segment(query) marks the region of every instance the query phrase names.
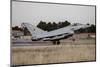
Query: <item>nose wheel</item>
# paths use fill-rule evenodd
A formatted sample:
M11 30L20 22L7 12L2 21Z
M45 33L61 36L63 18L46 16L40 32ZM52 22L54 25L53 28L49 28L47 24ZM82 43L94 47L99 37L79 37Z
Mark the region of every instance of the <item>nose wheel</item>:
M60 43L60 41L58 39L57 41L53 41L53 44L56 45L56 44L59 45Z

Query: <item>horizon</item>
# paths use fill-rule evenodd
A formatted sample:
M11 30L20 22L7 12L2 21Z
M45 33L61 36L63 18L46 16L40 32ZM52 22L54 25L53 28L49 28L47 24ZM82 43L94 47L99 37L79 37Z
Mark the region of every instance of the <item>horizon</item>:
M21 27L21 23L20 25L15 25L11 27L14 27L16 26ZM74 24L78 24L76 23L70 23L71 25ZM50 23L45 21L44 21L42 22L46 22L46 24ZM91 25L96 25L94 24L93 24L85 23ZM57 24L60 22L55 22ZM50 22L52 24L54 22ZM40 22L36 25L37 26ZM62 20L61 23L63 23ZM27 23L26 21L25 23ZM65 19L65 21L66 21L66 20ZM23 21L23 23L24 23L24 22Z

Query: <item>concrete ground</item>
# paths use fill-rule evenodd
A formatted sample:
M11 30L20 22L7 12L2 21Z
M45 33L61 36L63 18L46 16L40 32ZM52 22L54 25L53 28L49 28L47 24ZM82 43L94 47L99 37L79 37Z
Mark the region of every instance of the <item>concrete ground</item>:
M59 45L53 45L52 42L48 41L47 42L39 41L35 42L37 41L32 42L32 41L25 39L27 40L16 40L16 42L12 43L12 48L11 46L12 52L12 65L20 65L35 64L41 64L54 63L69 62L87 61L95 61L96 59L96 51L95 51L96 49L95 38L87 38L87 36L82 38L82 37L75 35L74 37L76 38L74 42L72 39L72 38L67 39L63 40L61 40L61 44Z

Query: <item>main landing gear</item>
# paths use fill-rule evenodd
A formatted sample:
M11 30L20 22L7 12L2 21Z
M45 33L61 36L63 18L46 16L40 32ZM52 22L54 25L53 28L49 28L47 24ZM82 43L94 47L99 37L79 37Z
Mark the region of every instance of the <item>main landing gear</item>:
M57 44L58 46L60 43L60 41L58 39L57 41L53 41L53 44Z

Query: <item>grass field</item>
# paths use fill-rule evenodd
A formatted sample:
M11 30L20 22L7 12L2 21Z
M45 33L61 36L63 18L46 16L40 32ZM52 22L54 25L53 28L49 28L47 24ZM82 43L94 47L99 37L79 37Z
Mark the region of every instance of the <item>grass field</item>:
M96 50L95 46L96 47L95 43L95 39L91 39L89 40L77 40L77 41L73 43L74 42L67 42L67 40L59 45L52 45L52 44L48 46L30 46L16 47L12 47L12 65L20 65L35 64L39 64L54 63L66 62L70 62L85 61L94 61L96 60L96 56L95 53L96 55L95 51L96 53L95 48Z

